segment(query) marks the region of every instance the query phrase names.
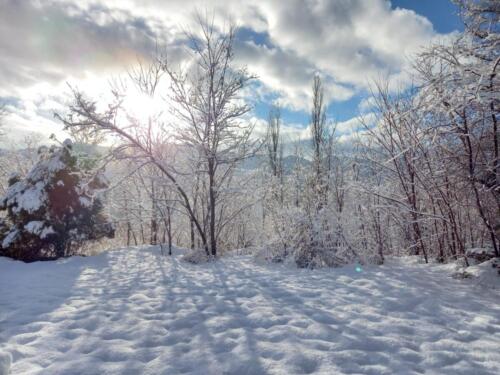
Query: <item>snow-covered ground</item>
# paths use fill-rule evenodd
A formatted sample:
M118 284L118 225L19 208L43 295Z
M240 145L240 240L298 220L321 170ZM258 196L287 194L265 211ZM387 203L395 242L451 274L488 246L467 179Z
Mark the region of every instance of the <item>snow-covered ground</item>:
M483 288L473 280L451 279L449 266L428 266L417 264L414 259L390 260L386 265L357 269L353 266L339 269L310 271L293 269L285 266L256 264L250 257L234 256L211 264L193 265L181 262L179 257L161 257L157 249L132 249L109 252L93 257L27 264L0 258L0 358L7 364L12 357L11 374L169 374L445 374L500 374L500 290Z

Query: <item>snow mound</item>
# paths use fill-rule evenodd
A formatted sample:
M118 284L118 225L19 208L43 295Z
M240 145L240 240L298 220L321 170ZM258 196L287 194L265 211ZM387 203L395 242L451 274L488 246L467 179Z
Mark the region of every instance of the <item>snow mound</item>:
M494 258L476 265L468 267L464 270L466 274L470 275L474 279L476 283L489 288L500 289L500 258Z
M181 259L185 262L193 264L201 264L209 262L213 260L213 258L209 256L205 252L201 250L195 249L196 250L191 250L185 254L183 255Z
M225 257L237 256L248 255L254 255L261 249L257 247L243 247L245 248L232 249L234 250L227 251L222 255Z
M275 374L384 374L495 375L500 374L500 290L481 288L470 280L451 279L448 265L420 264L412 259L390 259L382 266L350 266L334 269L307 270L273 264L257 265L251 256L234 256L196 265L180 261L181 250L174 249L174 256L161 256L159 246L147 249L135 248L106 252L94 257L73 257L51 262L23 263L0 257L0 353L12 353L11 375L30 374L55 375L78 374L186 374L190 375Z
M495 254L493 248L471 248L466 251L466 256L470 259L474 260L477 263L479 263L487 261L495 257Z
M0 350L0 375L8 375L10 371L10 367L12 362L12 356L8 353L2 353Z

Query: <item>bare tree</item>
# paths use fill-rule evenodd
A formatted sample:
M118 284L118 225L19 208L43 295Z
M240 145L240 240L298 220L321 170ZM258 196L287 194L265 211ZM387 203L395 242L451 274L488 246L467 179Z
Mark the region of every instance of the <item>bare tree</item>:
M374 96L380 116L378 126L374 128L365 123L366 131L372 136L376 144L385 155L387 161L381 163L388 174L394 176L404 198L396 198L395 202L405 202L401 206L407 210L409 222L412 229L412 237L416 254L422 254L428 263L428 257L420 222L422 212L419 205L419 194L417 186L418 172L417 161L419 156L417 146L420 140L418 136L419 132L419 122L411 116L411 98L407 100L403 97L392 97L389 93L388 84L377 84L377 91Z
M313 188L316 196L315 208L318 211L327 204L328 188L328 184L327 177L329 172L325 169L329 166L328 159L328 147L330 143L330 136L326 120L326 106L324 102L324 89L319 75L315 75L313 80L312 93L312 106L310 124L313 153L313 161L314 175L312 181Z
M271 171L272 175L278 178L282 175L283 171L282 158L283 160L283 149L282 138L280 133L281 123L281 110L278 104L270 109L268 118L268 122L266 142L269 164Z
M236 29L231 25L227 31L220 32L216 27L213 20L209 22L205 19L198 17L201 34L189 34L189 40L193 46L194 58L193 72L185 73L174 70L166 60L164 67L171 81L172 99L177 105L174 112L182 124L177 139L189 148L190 152L198 155L201 169L199 173L206 177L207 190L208 238L212 257L217 254L217 225L218 205L224 185L230 180L237 164L252 154L253 150L249 137L253 128L240 119L251 109L247 104L241 104L237 99L242 88L253 78L244 67L239 69L233 67L234 52L233 47Z
M283 141L280 133L281 127L281 110L278 104L272 107L269 113L266 139L267 153L269 166L271 173L271 182L273 193L273 197L283 205L283 182L284 177L283 162Z

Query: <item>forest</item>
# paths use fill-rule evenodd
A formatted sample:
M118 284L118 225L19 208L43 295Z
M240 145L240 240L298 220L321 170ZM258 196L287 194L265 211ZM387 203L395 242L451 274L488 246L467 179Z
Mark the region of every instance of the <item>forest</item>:
M369 115L360 114L357 132L346 140L337 135L335 122L327 117L322 78L318 73L312 80L308 137L294 139L282 134L283 121L279 102L272 105L263 135L253 133L254 125L244 117L253 108L241 99L242 92L256 77L251 74L251 67L238 67L233 64L236 28L230 25L221 31L206 18L197 17L198 30L188 35L192 48L190 62L181 68L170 62L168 53L158 46L150 61L141 61L123 77L110 84L110 102L102 103L75 88L69 110L54 114L64 125L81 156L76 163L85 164L87 182L101 173L109 180L100 195L102 209L115 228L113 246L152 244L175 245L204 251L207 257L215 257L235 249L261 248L266 259L277 262L292 257L299 267L312 268L341 265L357 261L381 263L387 255L419 255L426 261L446 262L459 259L468 264L468 249L487 248L492 256L499 256L500 179L498 114L499 88L498 10L494 2L463 2L461 11L466 30L448 45L432 45L413 58L414 86L396 91L387 80L373 81ZM27 194L8 187L18 178L10 179L12 172L28 172L37 162L35 139L27 139L25 150L3 155L4 210ZM137 92L147 97L166 96L165 106L134 116L126 105ZM24 224L38 217L9 217L2 234L5 239L21 220ZM62 256L73 255L82 242L68 237L67 248L59 251ZM44 245L36 244L27 258L38 259ZM18 241L25 242L32 232L22 229ZM36 184L37 179L27 179L25 185Z

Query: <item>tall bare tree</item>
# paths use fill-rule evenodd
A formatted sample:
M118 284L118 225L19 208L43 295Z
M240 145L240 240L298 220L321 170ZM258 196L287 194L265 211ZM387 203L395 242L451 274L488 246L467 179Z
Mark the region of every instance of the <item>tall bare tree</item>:
M252 154L253 148L249 139L253 127L240 119L251 110L250 106L238 100L240 92L253 77L247 72L246 68L237 68L233 67L234 51L233 46L237 28L231 25L227 30L218 30L214 22L198 16L199 34L188 34L194 53L193 69L187 73L176 70L166 61L164 67L171 81L172 99L176 105L174 112L182 125L176 138L190 149L190 153L197 155L200 165L200 173L206 177L207 189L208 239L212 256L217 255L217 227L218 203L222 198L223 188L230 180L238 163Z
M279 201L282 206L283 202L283 182L284 177L283 162L283 140L280 132L281 128L281 110L278 104L272 107L269 113L267 128L266 141L268 159L269 167L271 172L273 189L273 197Z
M329 137L326 119L326 106L324 102L324 90L320 75L315 75L313 80L312 91L312 105L310 125L313 153L313 160L314 176L312 182L316 197L316 210L319 210L326 205L327 201L328 188L327 177L327 172L325 168L327 160L327 150L329 142Z

